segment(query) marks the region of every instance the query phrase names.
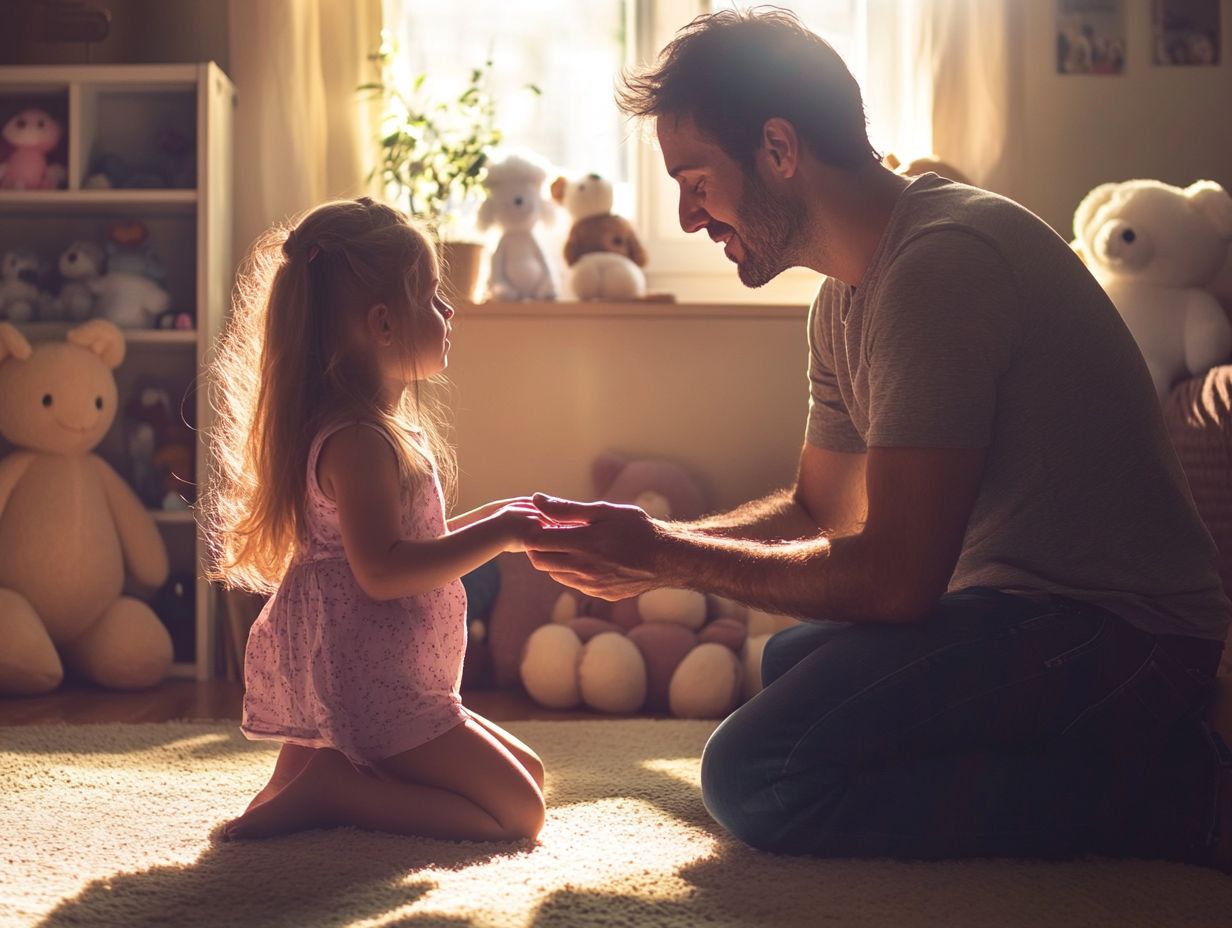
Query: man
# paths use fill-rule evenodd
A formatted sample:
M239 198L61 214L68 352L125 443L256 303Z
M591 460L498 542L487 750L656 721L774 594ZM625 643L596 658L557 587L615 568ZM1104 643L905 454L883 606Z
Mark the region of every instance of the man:
M612 600L664 585L705 590L807 621L770 639L763 658L764 690L716 729L701 761L704 801L718 822L754 847L831 856L1057 856L1093 852L1213 862L1218 747L1199 717L1221 650L1230 608L1216 573L1214 546L1196 514L1166 434L1146 366L1109 300L1064 242L1026 209L993 194L928 175L910 181L883 168L867 139L859 89L835 52L787 13L717 13L695 21L670 43L654 70L627 79L621 103L630 115L654 117L667 172L679 183L681 225L721 243L746 286L758 287L792 265L827 274L809 316L811 407L795 487L729 513L688 524L660 522L635 507L536 498L547 515L582 526L543 531L531 560L563 583Z

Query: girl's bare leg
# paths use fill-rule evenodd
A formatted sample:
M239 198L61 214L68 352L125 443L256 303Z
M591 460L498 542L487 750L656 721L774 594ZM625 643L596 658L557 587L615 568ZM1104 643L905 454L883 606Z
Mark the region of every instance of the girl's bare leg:
M301 771L316 749L298 745L283 743L276 761L274 770L268 783L252 799L246 811L270 799L289 783Z
M535 781L542 791L544 784L544 766L542 760L531 748L511 734L489 720L469 709L465 709L471 718L485 729L505 747L524 768Z
M315 750L299 774L278 793L224 827L227 839L265 837L308 828L347 825L402 834L457 840L516 840L536 837L544 821L543 795L530 773L497 738L475 720L469 719L419 748L388 758L379 765L380 780L367 776L336 750Z

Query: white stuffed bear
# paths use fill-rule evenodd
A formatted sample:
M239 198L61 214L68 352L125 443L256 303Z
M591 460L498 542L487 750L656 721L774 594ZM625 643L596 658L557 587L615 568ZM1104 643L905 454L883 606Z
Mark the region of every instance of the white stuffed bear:
M503 230L498 245L492 256L488 284L488 298L497 301L535 300L554 300L557 294L555 275L534 233L534 227L540 220L551 221L553 205L543 194L543 186L548 174L546 167L531 155L512 154L488 167L484 183L489 195L482 205L477 218L479 229L485 230L494 225Z
M109 688L130 689L153 685L164 678L172 661L172 641L166 628L146 604L124 593L126 578L151 591L161 586L168 576L168 557L160 532L143 504L118 474L92 451L108 431L117 413L117 388L112 371L122 363L126 346L121 332L113 324L97 318L68 331L66 341L45 342L33 347L13 325L0 322L0 435L15 447L0 463L0 693L37 694L54 688L62 680L64 662L88 679Z
M87 285L96 298L98 315L123 328L155 328L159 317L170 307L169 293L159 284L145 275L124 271L111 271L89 281Z
M78 241L69 245L60 256L58 266L64 281L59 293L58 302L61 315L73 321L83 321L94 315L95 295L89 285L102 274L105 256L103 248L94 242Z
M609 181L597 174L591 173L575 180L559 177L552 183L552 197L566 209L573 221L564 250L571 288L577 300L640 300L646 294L646 280L642 268L648 259L632 225L626 218L613 214L613 187Z
M1232 355L1232 324L1214 296L1204 288L1215 276L1225 261L1232 238L1232 197L1217 183L1201 180L1183 189L1152 180L1132 180L1100 185L1083 198L1074 215L1075 247L1120 313L1141 350L1161 401L1179 379L1202 373Z
M5 253L0 264L0 319L7 319L15 323L32 322L40 305L40 290L37 283L40 263L37 255L25 249L15 249Z

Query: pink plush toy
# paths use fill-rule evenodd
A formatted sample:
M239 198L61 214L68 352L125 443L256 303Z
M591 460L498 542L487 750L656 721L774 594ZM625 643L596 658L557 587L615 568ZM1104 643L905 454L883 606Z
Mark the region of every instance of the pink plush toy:
M62 125L53 117L42 109L30 108L17 113L6 122L2 131L3 138L13 149L5 162L0 165L0 189L55 189L63 184L66 174L64 166L48 163L47 154L56 148L62 137Z

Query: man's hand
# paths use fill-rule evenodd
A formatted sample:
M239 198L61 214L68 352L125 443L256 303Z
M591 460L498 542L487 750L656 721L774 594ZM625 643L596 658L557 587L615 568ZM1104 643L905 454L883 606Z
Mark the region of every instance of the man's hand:
M612 601L630 597L667 584L658 574L658 553L665 537L656 521L638 506L603 503L579 503L536 494L533 499L535 506L560 527L544 526L527 541L527 552L532 564L559 582L589 595Z

